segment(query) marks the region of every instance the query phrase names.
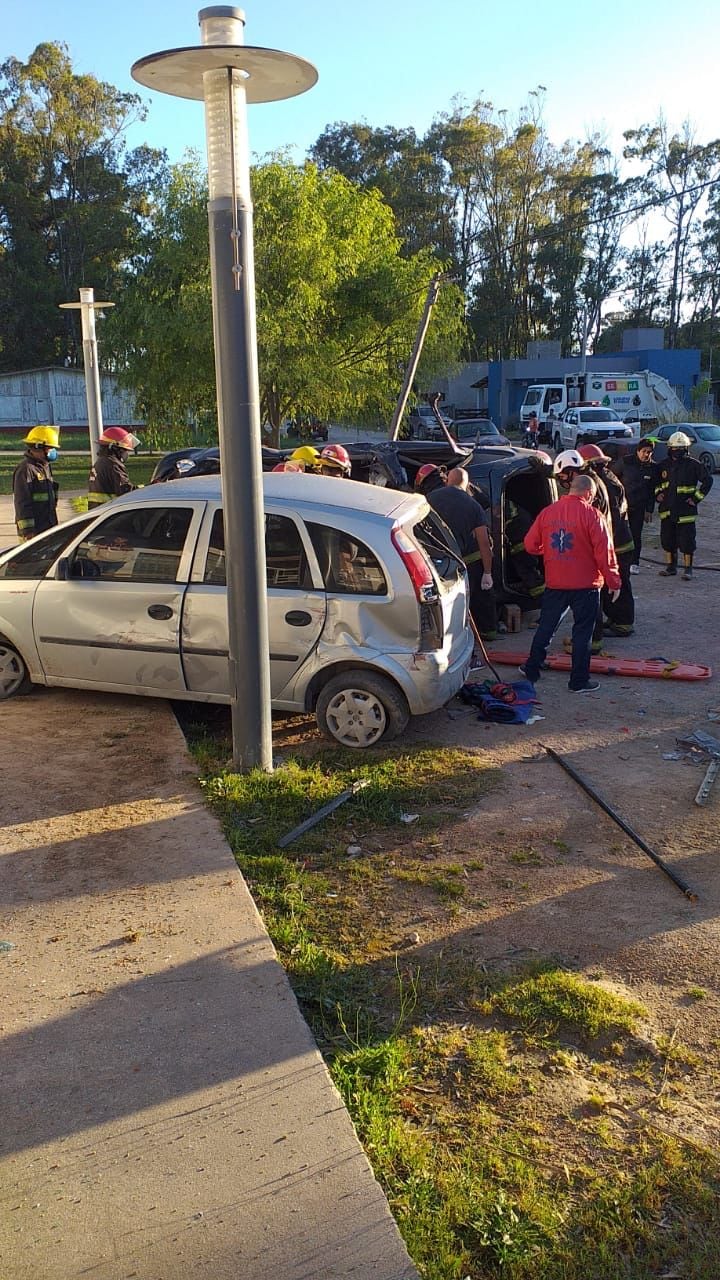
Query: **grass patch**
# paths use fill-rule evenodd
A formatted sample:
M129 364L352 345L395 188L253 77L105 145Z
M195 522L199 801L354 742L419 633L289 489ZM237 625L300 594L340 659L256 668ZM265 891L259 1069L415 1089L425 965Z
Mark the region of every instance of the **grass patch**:
M57 461L52 464L53 474L60 485L60 496L72 489L87 489L90 460L89 456L62 457L62 453ZM130 478L134 485L143 485L148 482L156 464L157 458L141 456L128 459L127 466ZM19 458L3 458L0 454L0 495L12 494L12 477L14 469L18 464Z
M273 775L237 776L222 770L223 742L199 740L193 748L205 774L205 790L223 825L419 1271L425 1280L646 1280L678 1274L684 1280L715 1280L720 1271L720 1175L714 1155L653 1131L647 1110L634 1128L621 1125L601 1091L608 1073L615 1098L631 1087L659 1096L669 1068L660 1056L633 1063L625 1048L644 1008L548 961L519 972L489 971L456 937L404 960L392 954L382 931L402 942L416 885L439 893L463 891L469 870L483 870L484 845L443 864L438 829L459 820L463 804L490 789L498 775L475 753L422 746L357 753L329 749L289 760ZM277 849L277 839L360 776L370 778L369 787L286 850ZM537 1042L536 1033L581 1035L587 1042L580 1052ZM551 1091L570 1087L589 1105L577 1113ZM679 1065L685 1055L672 1038L664 1046ZM421 815L411 829L399 821L407 810ZM488 1025L498 1014L511 1021L505 1028ZM598 1084L589 1092L584 1079L598 1075ZM606 1034L611 1046L591 1042Z
M349 1026L366 1037L393 1024L406 1008L407 994L402 979L398 996L395 970L373 971L362 961L369 952L387 949L376 943L377 919L363 919L356 904L360 886L378 901L385 890L386 860L375 856L359 859L347 855L347 848L373 833L392 831L403 845L409 838L399 815L409 810L421 814L413 829L455 822L461 801L483 795L496 781L498 773L473 751L420 745L409 750L398 747L363 751L361 759L353 751L325 748L310 758L290 758L270 776L258 770L245 775L212 770L218 766L218 742L201 737L192 746L205 774L203 782L207 798L220 817L229 842L322 1046L329 1047L345 1039ZM282 851L277 848L278 837L290 831L362 776L370 784L323 822ZM458 867L447 873L431 872L429 882L444 902L450 903L464 893Z
M399 824L401 814L409 810L421 814L416 827L428 829L457 820L457 808L463 801L482 796L496 781L500 772L488 766L479 754L455 748L433 748L421 745L414 749L390 748L364 751L360 759L355 751L327 748L309 759L289 758L271 776L256 770L244 776L224 771L205 778L206 795L228 826L234 853L263 853L276 849L277 839L362 777L370 784L332 816L292 845L293 852L324 847L341 826L351 825L353 833L365 833ZM215 744L199 742L195 751L205 770L212 766Z
M720 1179L717 1163L709 1153L696 1152L669 1138L639 1139L631 1154L609 1145L598 1151L598 1168L566 1164L535 1132L536 1125L503 1125L501 1108L523 1092L522 1071L508 1063L508 1039L498 1034L420 1029L367 1047L352 1047L335 1055L331 1069L387 1195L412 1256L425 1280L496 1280L649 1280L672 1273L686 1280L715 1280L718 1266L717 1232L720 1225Z
M641 1004L616 995L572 973L556 968L509 984L491 997L488 1007L518 1021L525 1028L552 1034L562 1031L577 1032L591 1040L603 1034L620 1032L634 1033L637 1021L648 1013Z

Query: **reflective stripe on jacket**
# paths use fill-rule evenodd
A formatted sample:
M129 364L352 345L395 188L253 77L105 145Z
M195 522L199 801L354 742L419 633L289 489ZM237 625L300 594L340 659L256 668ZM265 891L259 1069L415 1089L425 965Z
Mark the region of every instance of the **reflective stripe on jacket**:
M657 466L655 492L659 513L661 520L670 518L679 523L690 523L696 520L697 506L711 489L713 478L700 462L686 454L676 461L669 457Z
M49 462L38 462L27 452L15 469L13 475L13 492L16 526L19 538L26 539L57 525L56 498L58 486L53 478Z
M124 463L110 451L108 446L100 444L96 460L90 471L88 486L88 507L92 508L123 494L132 491L133 487Z

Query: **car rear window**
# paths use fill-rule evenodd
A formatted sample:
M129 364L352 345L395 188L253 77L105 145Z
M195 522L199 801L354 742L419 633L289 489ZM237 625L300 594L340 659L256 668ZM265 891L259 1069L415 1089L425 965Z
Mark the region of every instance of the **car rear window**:
M458 545L447 527L432 509L423 519L413 527L413 536L429 557L437 575L443 584L455 583L464 572L464 565Z
M343 594L388 595L388 588L384 572L374 552L355 536L334 528L307 521L307 526L320 567L327 592Z

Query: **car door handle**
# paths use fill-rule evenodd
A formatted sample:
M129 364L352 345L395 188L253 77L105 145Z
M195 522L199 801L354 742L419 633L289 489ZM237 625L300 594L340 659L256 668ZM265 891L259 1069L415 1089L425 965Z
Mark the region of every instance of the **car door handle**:
M157 620L167 620L173 616L173 609L167 605L155 604L148 607L147 612L150 617Z
M309 625L312 621L312 615L308 612L297 610L292 610L285 614L285 621L292 626L300 627Z

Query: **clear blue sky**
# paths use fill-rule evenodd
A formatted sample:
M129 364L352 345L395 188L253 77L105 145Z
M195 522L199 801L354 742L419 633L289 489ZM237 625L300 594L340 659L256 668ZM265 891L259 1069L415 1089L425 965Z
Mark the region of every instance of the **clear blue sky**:
M661 108L673 127L690 117L702 142L720 134L720 113L717 109L717 56L720 34L719 0L689 0L683 5L667 0L582 5L573 0L519 0L489 4L484 0L365 0L247 0L246 43L279 48L302 55L318 66L319 85L299 99L249 109L250 143L256 155L281 147L293 147L298 160L329 122L364 120L373 125L413 126L422 133L436 115L449 109L453 96L482 97L514 113L531 88L546 86L544 117L555 144L598 130L618 149L622 130L652 119ZM68 44L76 71L90 72L124 90L139 89L150 108L146 122L134 130L130 142L165 147L173 161L189 146L204 150L203 106L142 91L130 78L131 63L150 52L198 43L197 5L176 0L123 0L117 5L90 0L17 0L5 10L0 39L0 56L26 59L38 43L54 39Z

